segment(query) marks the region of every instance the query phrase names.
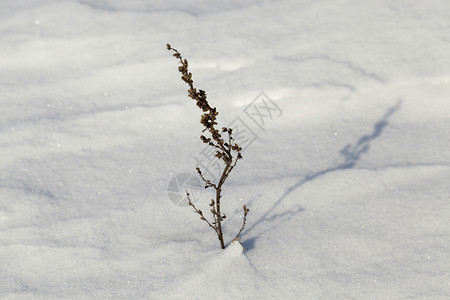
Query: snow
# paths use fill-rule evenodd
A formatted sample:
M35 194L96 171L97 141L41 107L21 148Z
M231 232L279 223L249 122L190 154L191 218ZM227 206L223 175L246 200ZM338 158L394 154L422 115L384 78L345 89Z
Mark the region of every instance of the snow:
M5 299L370 299L450 299L450 90L450 3L446 1L353 1L254 0L234 1L142 1L41 0L37 1L1 1L0 19L0 298ZM188 207L175 205L167 195L168 182L177 174L195 172L196 159L203 149L199 110L186 95L186 88L177 70L177 62L165 48L168 42L188 59L196 86L207 91L210 104L218 108L221 127L240 119L252 130L254 138L224 187L223 204L227 250L221 250L214 232ZM249 113L262 91L279 109L259 127ZM243 203L251 210L240 243L231 243L241 225ZM204 190L196 205L206 211L212 192Z

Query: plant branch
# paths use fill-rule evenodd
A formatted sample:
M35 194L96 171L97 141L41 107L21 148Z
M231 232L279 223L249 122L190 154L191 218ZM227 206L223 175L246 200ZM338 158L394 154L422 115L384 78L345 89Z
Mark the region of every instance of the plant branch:
M190 194L186 191L188 202L189 205L192 206L195 211L196 214L197 212L200 216L200 219L203 220L212 228L217 232L217 228L210 223L204 216L201 210L197 209L195 205L194 205L190 199Z
M244 228L246 223L247 215L249 211L249 210L246 206L245 204L243 207L244 214L243 217L243 223L241 228L236 236L235 240L236 239L239 239L240 235Z
M222 133L228 133L228 144L216 128L217 123L216 121L218 113L216 108L210 106L207 100L207 96L205 91L196 89L188 68L188 61L182 57L180 53L169 44L167 44L167 49L174 52L173 56L179 60L180 65L177 70L182 74L181 78L189 87L188 96L196 101L196 105L203 111L200 122L204 127L203 132L209 132L210 137L200 136L201 141L216 149L215 156L224 162L224 168L218 182L214 183L204 177L199 167L195 168L200 176L205 183L205 188L213 187L216 191L215 202L212 198L210 205L211 207L210 212L212 213L214 221L212 224L205 218L201 210L197 209L190 199L190 194L186 191L189 205L193 207L195 212L200 215L200 219L204 220L209 226L215 230L221 245L221 249L225 249L222 226L222 221L226 218L226 214L222 214L221 207L222 188L229 175L236 165L238 160L242 158L241 152L242 148L237 144L232 136L232 128L222 127ZM248 210L244 204L244 218L242 227L237 236L238 237L244 228L246 221Z

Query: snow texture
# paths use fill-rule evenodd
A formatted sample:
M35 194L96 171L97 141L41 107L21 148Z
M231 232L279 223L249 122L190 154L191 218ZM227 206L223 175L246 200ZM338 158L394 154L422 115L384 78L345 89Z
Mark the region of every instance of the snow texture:
M0 1L0 299L450 299L450 2L445 0L415 1L300 0L182 1L58 0ZM193 172L203 149L199 110L188 97L174 58L164 47L169 42L188 59L196 86L207 91L210 104L218 108L221 127L236 122L247 128L247 142L242 159L224 187L223 210L228 216L224 224L228 249L221 250L215 233L189 208L173 204L167 193L168 184L177 174ZM241 237L242 244L230 243L241 226L242 204L250 208L247 225ZM196 204L206 212L212 192L203 191Z

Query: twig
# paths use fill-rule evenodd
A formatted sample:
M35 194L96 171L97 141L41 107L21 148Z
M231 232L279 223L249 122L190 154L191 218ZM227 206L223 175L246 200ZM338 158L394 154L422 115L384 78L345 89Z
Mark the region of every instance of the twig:
M236 239L239 240L240 235L244 228L246 223L247 213L248 215L249 210L246 206L245 204L243 207L244 214L243 219L243 223L241 228L236 236L235 240Z
M190 194L186 191L188 202L189 205L192 206L196 213L198 213L200 215L200 219L203 220L212 228L217 232L217 228L210 223L204 216L201 210L197 209L190 199Z

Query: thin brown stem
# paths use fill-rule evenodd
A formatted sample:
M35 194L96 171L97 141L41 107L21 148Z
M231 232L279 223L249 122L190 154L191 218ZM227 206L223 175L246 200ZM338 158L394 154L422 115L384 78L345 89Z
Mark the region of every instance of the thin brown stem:
M197 209L195 205L194 205L190 199L190 194L186 191L188 202L189 205L194 209L196 213L200 215L200 219L205 221L209 226L217 232L217 228L210 223L204 216L201 210Z
M235 240L236 239L239 240L240 235L244 228L246 223L247 213L248 215L249 210L246 206L245 204L243 207L244 214L243 217L243 223L241 228L236 236Z
M225 249L222 227L221 223L222 219L221 210L221 190L226 178L229 167L229 165L226 165L225 169L223 171L220 179L216 189L216 204L217 224L217 231L218 237L220 241L221 247L223 249Z
M212 181L205 179L199 167L196 168L196 169L198 173L201 178L205 183L205 188L211 187L215 187L213 188L217 189L216 185L210 182Z

